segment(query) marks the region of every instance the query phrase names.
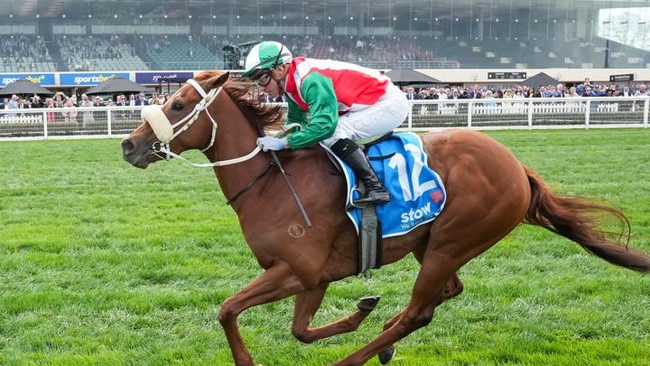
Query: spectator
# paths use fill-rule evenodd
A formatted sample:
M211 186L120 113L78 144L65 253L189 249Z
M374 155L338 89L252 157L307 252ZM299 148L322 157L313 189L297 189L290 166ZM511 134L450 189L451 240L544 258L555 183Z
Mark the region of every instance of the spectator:
M626 100L618 103L619 105L619 111L629 111L633 109L635 105L635 102ZM626 85L623 88L617 96L626 97L633 97L634 92L630 90L630 87Z
M152 97L148 100L148 104L159 104L154 102L154 101L158 99L158 94L154 92L153 94L152 92Z
M521 88L517 88L513 96L513 99L524 99L526 96L523 89Z
M566 97L573 97L571 98L577 97L581 97L580 93L579 95L575 86L573 86L569 88L569 92L566 95Z
M536 96L540 98L544 98L549 97L549 95L545 86L541 86L540 85L538 94Z
M468 89L467 96L468 99L481 99L483 98L482 89L479 85L474 85L473 87Z
M47 114L47 122L50 123L55 122L57 118L57 113L53 111L48 111ZM55 108L54 100L51 98L47 98L45 102L45 108L54 110Z
M553 93L552 97L561 98L562 98L566 96L564 84L558 84L555 89L554 93Z
M513 108L514 91L510 88L507 88L504 93L502 99L501 106L502 104L502 110L507 113L512 113L514 109Z
M523 88L518 87L515 91L512 100L513 98L513 109L514 113L524 113L524 109L523 109L525 104L522 99L525 99Z
M32 108L43 108L44 106L44 104L41 98L36 94L34 94L31 99L31 102Z
M431 99L430 91L426 88L421 88L418 94L418 98L421 99Z
M408 100L413 100L420 99L418 95L415 91L414 87L409 87L411 86L407 87L406 86L406 91L405 93Z
M66 100L68 99L66 95L62 92L57 92L54 97L53 101L56 108L60 108L64 107Z
M138 106L144 106L149 105L149 102L146 97L145 93L140 93L137 100L135 101L135 105Z
M621 94L622 97L630 97L634 95L630 89L630 87L626 85L626 86L623 87L623 92Z
M63 112L62 112L64 119L65 122L72 123L72 122L77 123L76 119L77 115L76 107L73 99L72 98L68 98L65 103L63 107L67 109Z
M594 96L607 96L607 91L605 85L595 85L594 84L592 94L593 92Z
M120 95L118 95L116 101L116 106L119 106L124 107L128 106L128 102L126 100L126 96L122 94Z
M646 96L650 95L647 90L647 88L645 84L640 84L638 87L638 88L634 94L634 96Z
M86 110L82 112L82 125L83 129L86 129L88 125L89 125L94 122L94 118L93 113L91 110ZM80 106L81 107L85 108L89 108L93 107L93 103L91 102L89 98L86 94L82 94L82 100Z
M23 97L19 98L19 108L22 109L30 109L32 108L31 101L30 99L22 98Z
M16 95L12 95L7 104L6 105L6 109L9 110L17 110L20 108L19 101L19 97ZM10 113L6 115L10 118L15 118L17 117L17 113Z
M483 99L483 103L482 103L486 113L490 114L497 113L497 104L492 91L491 90L487 90L484 95Z

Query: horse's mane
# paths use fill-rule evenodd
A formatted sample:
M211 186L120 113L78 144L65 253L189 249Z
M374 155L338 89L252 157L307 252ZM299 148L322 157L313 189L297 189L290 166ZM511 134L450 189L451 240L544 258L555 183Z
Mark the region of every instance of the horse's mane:
M223 86L224 90L237 105L245 116L258 130L268 129L280 129L285 119L284 113L282 107L277 105L272 106L263 104L255 97L252 96L253 83L230 77ZM194 78L200 83L209 79L223 74L223 72L217 71L203 71Z

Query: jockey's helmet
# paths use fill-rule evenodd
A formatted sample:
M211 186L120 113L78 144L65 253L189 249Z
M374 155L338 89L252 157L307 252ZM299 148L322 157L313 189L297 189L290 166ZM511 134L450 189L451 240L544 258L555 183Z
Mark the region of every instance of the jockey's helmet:
M276 66L290 63L292 59L291 51L285 46L278 42L272 41L264 41L254 46L248 54L245 63L245 72L241 75L243 77L255 79L255 75L262 71Z

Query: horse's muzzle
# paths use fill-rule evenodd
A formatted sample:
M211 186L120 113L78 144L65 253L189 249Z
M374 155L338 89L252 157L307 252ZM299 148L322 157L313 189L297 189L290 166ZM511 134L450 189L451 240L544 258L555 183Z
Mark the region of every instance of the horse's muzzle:
M130 138L125 138L121 143L123 155L124 160L136 167L144 169L155 159L155 155L152 155L151 144L138 144L134 139Z

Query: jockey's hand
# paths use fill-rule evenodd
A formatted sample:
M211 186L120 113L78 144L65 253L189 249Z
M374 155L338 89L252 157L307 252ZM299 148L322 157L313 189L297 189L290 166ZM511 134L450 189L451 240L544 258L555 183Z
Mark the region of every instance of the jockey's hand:
M261 137L257 139L257 145L264 151L276 151L288 148L287 138L280 139L268 136L264 136L266 137Z

